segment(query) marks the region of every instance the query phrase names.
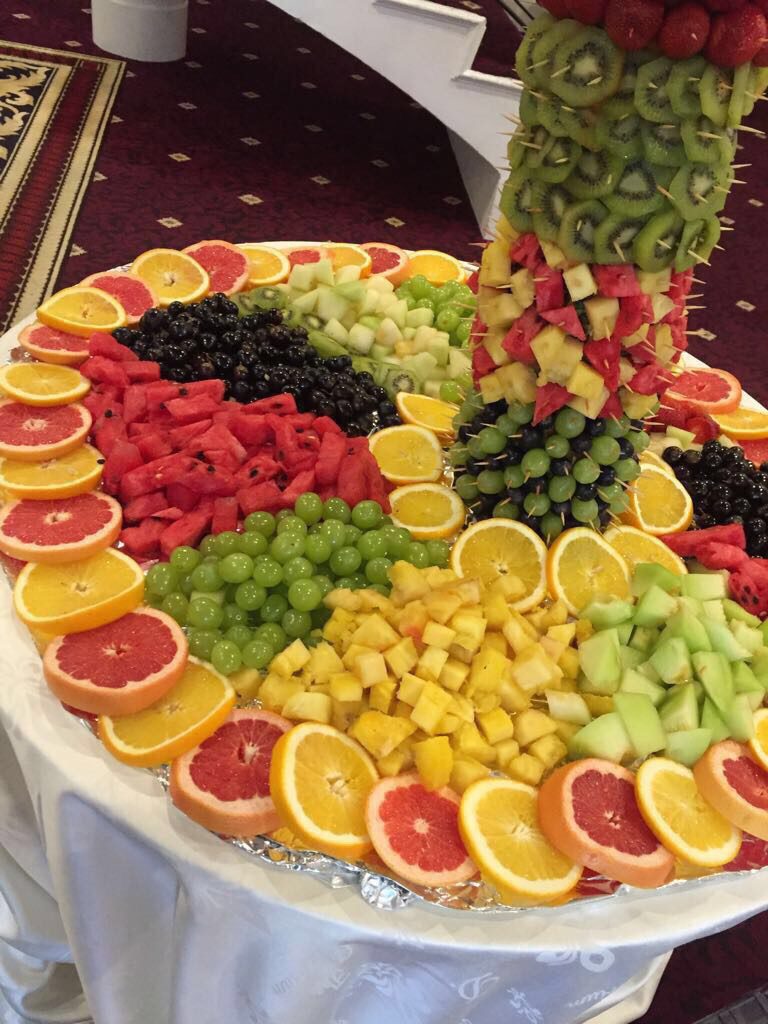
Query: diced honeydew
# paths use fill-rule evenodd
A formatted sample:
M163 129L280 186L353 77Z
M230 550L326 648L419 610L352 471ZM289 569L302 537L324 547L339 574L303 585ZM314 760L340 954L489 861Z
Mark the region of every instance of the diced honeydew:
M763 638L760 630L752 628L742 621L734 620L730 624L730 628L735 640L746 650L752 655L763 646Z
M357 313L357 317L368 314L375 314L379 308L379 293L369 288L364 293ZM405 326L399 324L397 326Z
M336 293L349 301L353 303L361 303L366 293L366 287L362 282L356 281L351 281L335 285L334 289Z
M335 273L335 283L338 285L360 280L360 267L352 265L347 265L338 268Z
M711 644L712 650L717 651L724 655L729 662L741 661L749 657L752 652L740 643L728 627L709 619L704 619L703 623Z
M664 756L688 767L692 767L706 751L713 740L712 731L706 727L682 731L668 732L666 736L666 744L663 751Z
M620 716L617 712L610 712L594 719L575 734L568 743L569 753L575 757L600 757L618 764L632 754L632 744Z
M398 301L390 304L387 308L387 314L402 330L406 325L406 318L408 311L407 301L403 300Z
M618 689L622 671L619 653L619 641L615 629L608 629L596 633L580 644L579 651L579 665L589 685L590 691L595 693L612 694Z
M641 596L635 609L634 618L634 623L641 626L652 627L659 626L665 623L677 609L678 605L677 599L669 594L654 582Z
M314 268L316 264L297 264L293 266L288 279L288 283L291 288L303 292L311 290L315 284L316 281Z
M416 328L410 327L406 327L402 329L402 333L403 339L409 341L413 339L416 332Z
M340 344L347 345L348 341L348 331L337 318L330 318L325 325L324 333Z
M666 688L652 681L636 669L628 668L623 673L619 689L623 692L643 694L649 698L655 706L661 705L667 693Z
M406 312L405 321L405 325L408 327L418 328L424 326L433 326L434 322L434 313L431 309L425 308L415 308Z
M588 619L597 630L608 629L617 626L632 619L633 607L629 602L615 599L597 599L592 601L582 610L581 617Z
M672 732L699 728L700 723L698 705L694 688L692 682L674 689L661 705L659 709L659 713L662 725L666 732Z
M336 291L326 286L320 286L318 289L319 294L315 309L316 314L325 321L333 319L340 320L350 308L350 304L348 300L342 296Z
M666 736L658 713L650 697L644 694L618 691L613 697L614 706L620 717L629 736L634 753L639 758L643 758L664 748L666 744Z
M320 297L320 293L318 289L313 289L300 295L291 301L293 308L304 315L314 313L318 301Z
M663 682L669 685L680 685L692 679L693 671L688 649L684 640L674 637L660 643L649 659Z
M380 275L371 275L366 282L368 288L384 293L389 292L393 292L395 288L394 284L387 278Z
M727 584L727 573L716 572L707 574L701 573L690 573L681 577L681 589L683 595L695 598L701 601L726 598L728 593Z
M545 691L549 713L554 719L584 726L592 720L592 716L582 696L577 693L554 690Z
M725 716L732 702L734 695L732 675L730 664L722 654L716 651L710 652L699 652L691 656L696 676L703 685L706 694L711 700L721 715Z
M744 609L736 602L728 598L724 598L721 603L721 606L725 616L729 620L735 620L743 622L749 626L755 628L762 628L766 624L761 623L761 620Z
M702 608L705 616L714 621L726 624L727 620L726 610L724 609L725 602L717 599L707 600L702 602ZM759 620L755 620L757 621L759 625Z
M627 646L621 645L619 652L621 666L623 670L637 668L645 659L645 653L639 651ZM619 631L624 627L618 627Z
M385 317L381 321L375 335L376 344L388 349L394 348L395 343L402 340L403 336L399 327L391 318Z
M319 284L334 285L334 273L332 261L326 257L314 263L304 265L312 268L314 272L314 280Z
M729 730L731 737L739 742L746 742L754 736L754 717L749 695L744 693L734 695L731 705L722 711L723 718Z
M360 323L356 323L349 331L348 340L348 345L351 351L364 355L368 354L374 343L375 335L373 330Z
M711 734L711 742L716 743L731 736L729 729L713 703L708 697L705 697L702 707L701 716L701 726L709 730Z

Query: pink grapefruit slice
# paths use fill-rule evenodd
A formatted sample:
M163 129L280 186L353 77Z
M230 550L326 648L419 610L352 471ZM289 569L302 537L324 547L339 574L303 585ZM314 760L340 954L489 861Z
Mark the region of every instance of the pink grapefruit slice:
M88 341L80 336L64 332L35 321L20 332L19 343L26 351L40 361L60 365L76 365L84 361L89 355Z
M286 251L286 255L292 268L298 264L315 263L328 256L326 250L320 246L310 246L306 247L299 247Z
M146 282L132 272L112 270L93 274L82 281L80 285L98 288L113 296L122 306L126 314L126 322L129 326L138 323L143 313L148 309L158 305L158 299Z
M460 797L446 786L431 792L424 787L417 772L382 779L373 786L367 800L365 814L366 825L376 853L392 871L405 880L417 885L442 886L465 882L477 873L477 868L469 856L459 831L458 820Z
M210 281L210 292L230 295L242 290L248 282L250 266L247 256L237 246L222 240L206 240L187 247L181 251L190 256L207 271Z
M748 748L732 740L726 740L711 746L695 765L693 771L698 788L704 799L728 821L745 832L768 842L768 771L754 760Z
M92 418L87 408L79 403L59 406L35 407L12 401L0 401L0 457L26 462L38 462L62 456L74 450L85 441L91 426Z
M139 608L110 623L84 632L57 637L46 649L43 658L43 669L46 682L60 701L92 714L116 716L135 713L148 707L167 693L181 677L187 665L188 646L185 634L173 619L161 611L149 608Z
M191 819L211 831L224 835L245 838L273 831L281 826L282 822L270 794L269 778L273 747L279 738L292 727L293 723L271 712L254 709L235 709L214 733L194 748L172 762L170 777L170 795L175 805Z
M742 395L742 386L736 377L724 370L708 367L685 370L665 393L665 397L680 401L685 401L710 414L720 414L730 412L739 406Z
M73 497L44 500L16 500L5 504L0 511L0 550L3 554L20 560L51 564L70 562L85 558L109 547L119 536L122 520L122 511L118 502L107 494L93 491Z
M378 243L364 243L359 247L369 253L372 262L370 274L387 278L396 286L403 282L408 275L408 269L409 257L405 251L393 244Z
M588 758L560 767L540 786L538 806L540 827L543 833L554 847L575 862L617 881L638 887L653 888L665 883L673 876L674 858L659 841L644 821L635 798L634 776L627 769L603 759Z

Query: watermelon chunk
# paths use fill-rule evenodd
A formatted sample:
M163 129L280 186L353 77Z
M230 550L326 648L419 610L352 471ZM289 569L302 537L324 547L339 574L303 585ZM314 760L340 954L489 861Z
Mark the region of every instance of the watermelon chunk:
M138 447L124 438L118 436L115 440L105 461L101 482L104 490L113 495L118 492L121 482L126 474L143 466L144 461Z
M704 567L715 570L725 569L731 571L738 569L744 561L748 561L749 557L746 552L737 546L710 540L699 545L696 554L696 558Z
M227 531L233 531L237 529L239 506L237 497L219 497L215 499L213 509L213 516L211 528L211 533L216 534Z
M323 486L329 485L337 479L342 460L346 452L346 445L343 436L330 432L323 435L315 467L316 477L318 485Z
M215 423L206 432L198 437L196 442L201 450L209 450L222 449L231 454L238 466L247 458L247 451L240 442L223 423Z
M129 522L138 522L150 517L161 510L167 508L169 503L163 491L157 491L152 493L143 495L132 500L125 505L123 511L124 519Z
M731 597L741 605L744 609L761 618L765 619L768 615L768 567L764 563L764 559L746 559L739 567L730 573L729 586Z
M542 251L537 236L532 233L527 233L522 235L512 243L509 253L511 262L524 266L533 271L542 258Z
M173 454L155 460L133 469L123 475L120 484L120 495L124 501L165 487L170 484L180 481L198 465L194 459L182 454Z
M168 527L167 522L157 519L150 518L144 520L140 525L123 529L120 535L120 539L123 543L127 552L133 556L147 558L155 556L158 552L161 538Z
M591 269L597 283L601 296L618 298L641 295L641 289L634 268L630 265L619 265L615 266L601 265L593 265Z
M563 276L561 272L548 266L547 262L541 262L534 269L536 307L540 313L546 311L557 308L562 308L565 302L565 289Z
M212 424L212 420L208 418L203 420L193 422L182 426L176 427L169 431L168 435L171 442L176 449L186 449L190 451L196 451L200 448L194 443L194 439L199 437L205 433Z
M337 494L342 498L352 507L365 498L365 481L363 468L359 457L359 453L355 452L344 456L341 463L337 480Z
M126 437L126 431L125 424L121 416L114 414L110 415L109 409L94 423L92 430L96 446L104 456L109 456L117 440Z
M124 404L123 417L127 425L144 418L147 410L147 397L145 389L140 386L135 384L130 384L126 389L123 396Z
M92 390L81 400L83 405L88 409L92 416L94 421L98 420L107 410L113 411L119 411L120 402L114 389L107 389L98 391Z
M662 365L655 361L642 367L631 379L629 383L630 390L642 395L650 395L657 394L669 384L669 374Z
M643 324L651 322L653 315L650 297L643 294L638 295L629 295L619 299L620 310L612 337L621 340L636 333Z
M619 341L615 339L591 340L584 345L584 355L588 361L602 376L609 392L613 392L619 387L620 368L619 363L621 348Z
M614 393L609 396L599 414L598 418L607 418L620 419L623 414L623 408L621 402L617 393Z
M477 294L479 289L479 271L476 270L468 277L466 282L467 286L471 289L473 293Z
M173 507L177 507L186 512L195 509L199 501L199 495L194 491L187 487L181 483L177 482L166 486L165 493L167 500L165 504Z
M496 365L494 360L484 347L478 346L473 350L472 363L473 379L477 382L489 374L495 371Z
M298 410L293 396L289 394L283 394L274 396L263 398L242 407L242 410L250 414L267 414L271 413L279 416L295 414Z
M148 409L153 409L179 396L179 385L163 380L148 383L146 389Z
M124 368L129 381L132 383L146 383L160 380L161 374L160 364L153 361L140 361L136 363L127 363Z
M282 508L282 495L280 489L273 479L262 483L255 484L239 489L236 496L241 510L244 516L254 511L264 511L275 512Z
M732 545L746 552L746 539L744 529L740 523L733 524L721 525L699 530L695 530L679 533L664 535L661 538L673 551L682 557L697 557L699 545L715 542L724 545Z
M136 444L145 462L149 462L163 457L172 453L174 449L167 436L164 436L157 433L145 434L137 440Z
M197 546L202 537L208 528L212 518L212 511L204 509L199 509L189 512L170 525L164 524L164 529L160 537L160 547L163 555L167 558L175 548L181 545Z
M125 388L129 382L127 374L122 364L101 356L91 356L78 366L81 373L93 382L121 389Z
M313 428L318 435L322 436L328 433L335 433L342 434L343 432L338 424L332 418L325 416L314 418Z
M119 362L139 362L139 357L131 349L116 341L111 335L100 333L93 333L88 340L89 356L99 356Z
M177 424L187 424L207 417L211 417L219 410L219 403L207 394L196 396L171 398L165 402L165 407L170 415Z
M530 365L535 364L535 358L531 349L531 342L540 332L543 326L535 309L531 307L513 324L502 342L502 347L512 359Z
M314 470L307 470L298 473L281 494L281 504L282 508L293 508L296 501L302 494L314 491L316 482ZM365 487L362 480L360 484L363 494L365 494Z
M559 327L569 335L576 338L581 341L585 341L586 337L585 332L577 311L574 306L569 305L556 309L552 309L540 312L544 320L554 325Z
M242 465L237 473L237 477L243 484L254 483L260 483L277 477L282 471L281 465L269 455L263 453L259 453Z
M566 405L573 396L563 387L555 383L547 383L537 388L533 424L535 426L547 417Z
M178 392L181 397L206 395L219 403L223 402L225 391L225 385L223 380L216 378L211 378L191 382L181 385Z

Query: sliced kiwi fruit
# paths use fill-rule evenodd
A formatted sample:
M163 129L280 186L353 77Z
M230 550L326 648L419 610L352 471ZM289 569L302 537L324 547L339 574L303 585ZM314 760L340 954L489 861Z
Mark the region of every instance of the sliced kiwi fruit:
M708 65L705 58L699 56L682 61L675 61L667 86L667 91L674 113L681 118L697 118L701 113L700 83L703 74Z
M657 189L657 169L643 158L635 158L624 165L619 178L610 195L606 195L605 200L606 205L611 212L629 218L639 217L655 212L664 206L664 196Z
M642 118L636 113L621 114L615 121L602 116L597 121L597 137L601 148L627 159L640 156L644 153L642 134Z
M529 168L536 168L540 167L550 149L555 145L556 138L549 133L543 125L537 127L530 132L528 138L524 147L527 152L525 163Z
M718 218L713 216L707 218L690 221L685 224L675 258L674 266L677 271L683 271L707 260L720 238L721 228Z
M550 183L559 183L564 181L568 178L582 153L581 147L571 139L560 138L554 140L552 145L547 150L541 162L533 173L538 180Z
M645 225L646 220L618 213L611 213L599 226L595 231L594 242L594 261L603 264L619 264L633 261L633 251L636 238Z
M527 141L528 136L525 131L518 131L509 141L507 145L507 157L510 171L513 171L519 168L524 162L528 151L523 142Z
M568 259L577 262L592 262L595 254L595 232L608 216L608 211L600 201L593 199L570 205L562 216L558 238L558 245Z
M557 241L563 215L572 203L572 199L569 193L562 185L538 181L533 187L533 229L538 238L550 241Z
M699 93L702 113L718 126L722 128L726 126L732 91L732 77L729 70L707 63L699 82Z
M638 69L635 93L635 103L638 113L647 120L664 124L674 122L676 118L668 92L669 78L674 66L672 61L665 57L660 58L643 65Z
M615 189L623 169L623 162L619 156L606 151L593 152L584 150L566 181L566 187L573 196L578 199L600 198L609 194Z
M520 101L519 116L524 126L531 128L543 124L541 113L544 103L528 89L524 89Z
M550 97L546 101L542 101L540 107L540 122L552 136L559 137L570 137L571 133L563 118L565 112L562 104L557 100Z
M730 163L735 153L735 141L730 137L728 129L722 128L713 123L709 118L702 116L697 119L684 121L681 126L681 132L684 148L688 161L695 163Z
M521 167L510 175L502 190L499 205L501 212L515 229L523 233L531 231L533 225L531 209L534 205L533 198L533 182L530 176L530 171L525 167Z
M546 84L545 76L541 73L544 69L532 67L535 62L532 55L533 48L546 31L556 23L554 18L549 13L543 13L530 24L517 51L516 58L516 71L523 83L533 89Z
M554 24L535 40L530 52L530 63L540 76L539 80L548 86L551 74L555 67L554 62L557 49L562 42L574 36L581 30L582 26L578 21L566 18L557 20Z
M674 210L666 210L651 218L636 236L633 257L642 270L653 273L657 273L669 266L676 257L683 232L686 224Z
M670 183L669 188L673 203L683 218L688 221L712 217L722 209L725 203L730 182L730 168L726 165L694 163L680 168Z
M584 148L597 152L601 148L597 135L597 128L598 118L593 111L583 108L573 108L563 104L560 108L559 119L567 129L567 135Z
M726 123L729 128L738 128L742 120L746 115L746 106L750 98L747 94L751 78L751 64L747 62L735 68L733 80L733 87L726 117Z
M679 123L660 124L643 120L641 127L641 132L645 157L649 162L666 167L680 167L689 159L681 135L681 127Z
M621 82L624 65L624 53L617 48L602 29L583 27L579 32L565 40L557 47L549 80L549 88L567 104L574 107L589 107L607 100L617 91Z

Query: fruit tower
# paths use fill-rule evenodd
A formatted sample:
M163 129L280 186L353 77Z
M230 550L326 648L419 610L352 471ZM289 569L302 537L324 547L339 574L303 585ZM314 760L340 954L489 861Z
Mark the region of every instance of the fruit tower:
M768 2L665 0L541 0L547 10L529 26L515 61L523 86L518 124L507 145L510 173L502 193L495 239L484 249L479 279L478 313L473 332L473 369L476 391L463 405L459 438L451 453L457 489L475 517L506 516L523 520L548 539L577 523L603 527L626 507L625 487L639 473L637 458L649 441L642 422L655 411L687 344L687 306L696 266L707 262L721 235L719 215L739 174L734 162L739 129L768 82Z

